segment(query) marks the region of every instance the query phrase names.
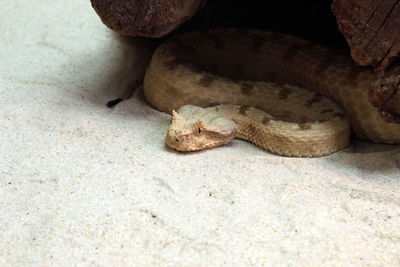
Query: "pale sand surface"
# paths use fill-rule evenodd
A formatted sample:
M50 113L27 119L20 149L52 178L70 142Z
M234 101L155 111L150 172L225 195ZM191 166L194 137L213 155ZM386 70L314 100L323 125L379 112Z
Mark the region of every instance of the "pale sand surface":
M249 264L284 265L400 265L400 150L398 146L376 145L358 141L347 149L328 157L313 159L297 159L274 156L238 139L228 146L197 153L179 154L166 148L163 143L170 117L149 107L140 90L130 99L109 110L104 104L122 93L115 83L128 68L140 68L150 52L143 40L129 40L116 36L102 24L92 9L89 0L15 0L0 2L0 266L60 266L85 265L100 266L121 265L245 265Z

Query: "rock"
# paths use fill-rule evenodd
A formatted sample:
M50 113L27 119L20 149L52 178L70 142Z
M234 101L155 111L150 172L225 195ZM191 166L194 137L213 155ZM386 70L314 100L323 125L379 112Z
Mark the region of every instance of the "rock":
M160 37L170 32L178 27L182 23L193 16L198 10L204 6L206 0L165 0L161 1L157 0L91 0L92 5L105 25L116 32L122 35L149 37L155 38Z
M335 16L340 30L345 37L350 47L353 60L358 64L364 66L370 65L374 67L377 73L381 75L391 62L398 58L400 51L400 6L398 0L334 0L332 4L331 8Z

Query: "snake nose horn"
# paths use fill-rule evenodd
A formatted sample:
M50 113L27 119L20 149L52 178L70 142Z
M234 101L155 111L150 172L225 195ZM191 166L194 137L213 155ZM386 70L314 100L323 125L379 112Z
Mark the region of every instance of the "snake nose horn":
M174 110L172 110L172 123L178 123L176 122L181 121L186 120Z

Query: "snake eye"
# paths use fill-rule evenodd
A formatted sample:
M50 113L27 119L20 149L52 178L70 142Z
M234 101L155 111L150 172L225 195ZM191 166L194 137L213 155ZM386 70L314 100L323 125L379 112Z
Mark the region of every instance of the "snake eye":
M198 134L201 134L201 128L199 126L198 130Z

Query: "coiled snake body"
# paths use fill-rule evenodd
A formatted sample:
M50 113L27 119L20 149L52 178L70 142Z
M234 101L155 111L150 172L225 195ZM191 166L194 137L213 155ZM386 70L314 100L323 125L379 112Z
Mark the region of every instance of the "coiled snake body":
M400 143L400 124L385 121L368 99L368 90L370 85L376 78L371 70L358 67L348 58L308 41L283 34L254 30L223 29L189 33L171 38L157 48L145 75L144 90L147 100L160 111L173 112L173 119L167 135L166 142L169 146L178 150L186 151L202 149L226 143L234 137L245 139L279 155L305 157L311 157L329 154L345 147L349 144L350 137L349 121L354 132L359 138L376 142L393 143ZM204 107L212 107L206 109L190 106L179 108L188 104ZM336 100L336 104L324 97Z

